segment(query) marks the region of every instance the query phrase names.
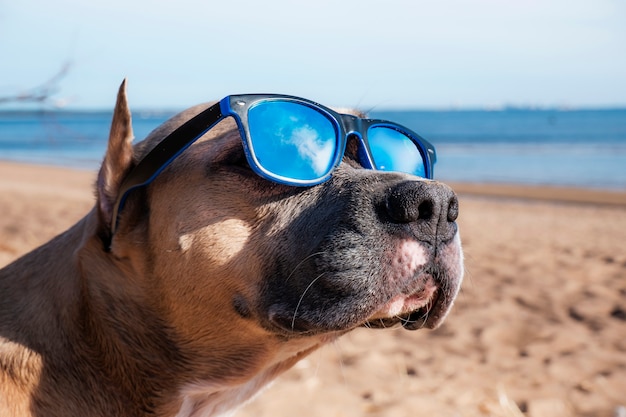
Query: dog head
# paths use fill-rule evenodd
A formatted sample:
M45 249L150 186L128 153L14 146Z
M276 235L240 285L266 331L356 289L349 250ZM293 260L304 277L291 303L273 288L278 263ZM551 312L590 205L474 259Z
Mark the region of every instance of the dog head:
M108 254L147 296L152 307L175 332L179 343L202 355L221 340L241 358L241 351L249 352L291 341L313 340L294 348L292 356L357 327L391 327L398 324L407 329L434 328L440 325L450 310L461 283L463 273L461 245L457 228L458 203L455 194L446 185L405 174L364 169L357 158L356 143L348 142L344 158L329 180L313 187L297 187L278 184L259 177L248 165L239 133L233 120L224 119L173 161L149 186L132 191L119 217L119 226L113 235L110 227L120 183L137 162L168 134L209 105L196 106L170 119L133 148L130 116L123 86L116 107L109 147L98 180L99 237L110 247Z
M389 327L398 323L408 329L437 327L448 313L460 286L463 271L461 246L457 228L458 202L452 190L440 183L403 174L364 169L359 165L354 144L349 143L344 159L329 181L313 187L296 187L277 184L259 177L248 166L236 125L227 118L180 156L146 189L136 191L126 211L121 214L122 229L112 238L112 252L129 248L128 236L141 237L151 255L152 274L163 276L162 285L175 294L188 296L209 307L218 294L239 317L254 321L267 330L289 336L348 330L358 326ZM134 163L171 131L209 105L200 105L179 114L157 129L133 150L130 145L132 130L124 89L122 88L112 127L111 143L99 177L99 211L103 228L108 229L118 186ZM194 305L190 300L180 300L180 305Z

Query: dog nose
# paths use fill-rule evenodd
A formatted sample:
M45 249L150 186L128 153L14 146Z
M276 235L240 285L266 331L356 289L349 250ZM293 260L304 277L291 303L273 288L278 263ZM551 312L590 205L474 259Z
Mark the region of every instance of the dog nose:
M452 239L457 231L457 226L455 222L458 216L459 208L457 197L450 187L441 183L430 181L409 181L400 183L389 190L386 197L385 206L386 213L391 222L398 224L407 224L419 240L430 243L436 247Z

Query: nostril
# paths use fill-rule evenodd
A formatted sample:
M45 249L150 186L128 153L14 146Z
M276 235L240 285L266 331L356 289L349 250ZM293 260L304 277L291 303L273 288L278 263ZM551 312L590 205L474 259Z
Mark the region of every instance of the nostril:
M447 219L449 222L453 222L457 220L459 212L459 205L458 200L456 196L454 196L450 198L448 205L448 210Z
M414 210L413 210L405 204L403 204L396 198L393 196L387 200L385 206L385 212L393 222L402 223L408 223L413 221L414 215Z
M421 202L418 207L418 220L429 220L433 215L434 206L432 201L430 200L426 200L422 202Z

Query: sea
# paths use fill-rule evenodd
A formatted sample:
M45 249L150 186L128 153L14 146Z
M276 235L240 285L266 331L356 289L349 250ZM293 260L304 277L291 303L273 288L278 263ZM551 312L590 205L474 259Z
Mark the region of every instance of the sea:
M435 145L438 160L435 166L435 178L445 181L545 185L626 191L626 109L597 109L589 110L504 108L496 110L395 110L370 112L371 117L390 120L411 128ZM98 168L105 151L112 114L107 111L65 111L39 110L35 111L0 111L0 159L94 170ZM137 140L144 138L148 133L175 113L171 111L140 111L133 113L133 128Z

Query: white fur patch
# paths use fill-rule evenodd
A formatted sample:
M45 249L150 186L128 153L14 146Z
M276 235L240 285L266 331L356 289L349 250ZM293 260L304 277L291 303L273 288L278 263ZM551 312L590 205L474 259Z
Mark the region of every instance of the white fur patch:
M193 235L191 234L184 234L186 235L181 235L178 240L179 247L180 249L183 253L188 251L191 247L193 243Z
M239 407L243 405L261 391L263 387L267 386L273 377L266 372L259 375L241 386L233 387L228 387L220 386L210 382L203 382L186 385L180 392L183 399L181 407L175 417L225 417L233 415Z

